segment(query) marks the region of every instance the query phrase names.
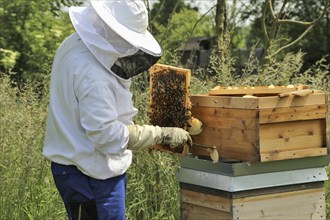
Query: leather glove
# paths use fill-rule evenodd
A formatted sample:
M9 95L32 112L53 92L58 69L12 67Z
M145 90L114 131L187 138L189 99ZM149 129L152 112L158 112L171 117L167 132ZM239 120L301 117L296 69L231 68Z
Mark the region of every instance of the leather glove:
M143 148L147 148L159 144L168 145L172 148L178 147L186 143L191 146L192 144L192 140L188 132L183 129L175 127L163 127L148 125L128 125L129 136L128 149L133 150L139 150Z

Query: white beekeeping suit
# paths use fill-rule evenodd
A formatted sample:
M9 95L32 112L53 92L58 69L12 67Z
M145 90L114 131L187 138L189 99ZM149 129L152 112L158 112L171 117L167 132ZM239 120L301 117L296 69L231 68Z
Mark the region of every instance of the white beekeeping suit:
M175 147L190 140L188 133L178 128L162 128L155 126L139 125L133 125L133 118L137 112L132 103L132 95L129 89L131 82L129 78L146 70L158 60L162 54L162 49L158 43L147 30L148 20L145 13L135 1L119 1L110 4L106 1L92 1L89 7L71 7L69 12L71 20L77 32L73 34L64 41L56 53L52 69L50 92L50 102L47 123L45 142L43 153L48 159L59 164L68 165L75 165L80 171L89 176L98 179L105 179L124 174L132 162L132 153L130 149L135 150L161 143ZM138 7L134 10L126 11L130 6Z

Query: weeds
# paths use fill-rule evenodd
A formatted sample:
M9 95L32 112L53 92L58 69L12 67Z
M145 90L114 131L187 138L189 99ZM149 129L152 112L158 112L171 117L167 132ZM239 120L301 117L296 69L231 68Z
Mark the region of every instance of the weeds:
M42 155L45 124L47 115L48 95L47 91L43 91L43 96L40 100L40 95L35 92L35 86L27 85L22 89L12 83L9 76L1 75L0 80L0 174L2 180L0 184L0 207L1 219L15 220L30 219L66 219L66 213L61 199L55 187L50 170L50 163ZM175 177L178 166L175 156L154 152L142 151L134 154L133 163L128 172L127 199L127 219L179 219L179 207L178 186L175 181ZM149 97L147 79L142 78L134 82L133 90L137 93L134 97L135 106L139 108L140 112L135 119L140 124L146 123L146 109ZM49 79L45 79L45 88L48 88Z
M47 91L42 91L42 96L35 92L36 85L28 84L23 89L12 83L9 76L2 75L0 77L0 173L1 177L0 190L0 207L1 219L19 220L24 219L66 219L65 209L53 182L52 176L50 172L49 163L42 155L45 123L47 112L48 98ZM141 151L134 154L133 163L128 172L127 199L127 218L131 220L158 219L167 219L172 220L180 218L179 186L176 180L176 174L179 166L176 156L158 152ZM287 54L283 60L271 63L265 75L259 75L254 72L258 67L251 65L241 76L235 75L234 68L226 68L227 72L219 72L215 71L209 76L204 72L200 70L199 74L204 74L202 79L193 73L191 85L192 94L201 94L206 92L215 85L250 85L271 85L296 84L300 83L309 85L313 88L322 90L329 93L330 87L329 64L321 60L308 70L302 73L300 71L303 53ZM146 113L149 96L148 87L148 77L144 76L133 81L132 90L134 97L134 104L140 111L135 119L138 124L147 123ZM326 203L328 211L330 207L330 198L328 193ZM44 79L44 88L48 88L49 79ZM327 192L329 188L328 181L326 183Z
M0 173L1 177L0 192L0 211L2 219L59 219L58 217L63 215L63 209L56 191L53 186L52 177L49 171L49 162L45 160L41 154L43 143L44 129L44 125L47 112L46 107L47 101L38 97L34 91L34 86L27 86L23 89L12 83L8 76L1 75L0 80L0 151Z

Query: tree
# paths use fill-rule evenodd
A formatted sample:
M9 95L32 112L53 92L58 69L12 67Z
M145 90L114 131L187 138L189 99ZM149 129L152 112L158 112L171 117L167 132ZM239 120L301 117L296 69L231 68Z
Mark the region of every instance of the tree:
M306 52L305 59L305 69L312 65L323 57L327 54L330 55L330 14L330 10L327 10L324 15L310 31L305 37L296 44L291 47L293 51L297 51L301 50ZM329 1L310 1L304 0L299 2L299 7L293 7L291 14L295 17L300 20L304 20L309 21L315 20L326 7L326 3L329 9ZM293 38L297 38L299 34L303 32L304 27L295 25L296 26L291 26L288 30L288 35ZM326 58L329 64L330 62L330 56Z
M183 0L169 1L162 0L154 4L152 11L151 9L151 14L152 20L158 23L163 24L166 26L170 18L174 13L178 13L182 9L184 5L184 1Z
M49 67L55 52L61 41L73 30L66 12L62 10L62 1L44 0L17 0L15 1L10 1L0 5L0 25L2 29L0 37L0 72L12 72L17 73L13 76L19 83L27 79L38 80L49 71ZM63 3L69 3L67 1Z
M256 45L265 48L269 51L264 55L272 58L276 54L277 58L283 57L285 53L292 51L297 52L301 50L307 54L304 57L305 69L312 65L317 61L330 52L330 43L329 18L330 14L329 7L329 0L299 0L295 1L281 0L250 0L244 2L240 19L243 20L249 20L251 24L250 26L251 30L246 39L246 47L250 48ZM327 58L330 63L330 56Z
M190 37L199 36L214 36L214 22L212 16L205 16L201 19L197 9L193 8L189 5L181 4L184 3L182 0L174 1L166 1L162 0L157 4L155 4L153 10L151 10L151 22L152 30L156 37L160 42L163 48L164 54L162 57L162 62L168 62L172 60L173 56L179 56L180 59L181 54L177 53L179 47L185 43ZM164 10L166 6L168 9Z
M264 56L264 60L267 64L267 60L278 54L282 51L286 49L291 47L296 44L306 36L311 30L324 16L327 10L328 4L327 0L323 9L318 16L318 17L311 21L305 21L290 19L286 18L287 14L285 10L288 4L288 0L284 0L277 14L275 12L272 0L266 0L263 6L262 21L262 27L264 44L265 50ZM303 32L290 42L285 42L281 44L276 45L276 47L274 50L272 47L283 25L295 25L303 27ZM265 18L270 17L270 27L267 28L267 23ZM267 13L268 11L268 17Z
M221 47L222 49L225 45L226 40L228 35L227 22L227 1L225 0L219 0L217 1L216 12L215 21L215 25L217 40L217 49L216 47L217 52L216 52L219 56L221 60L223 60L225 54L222 53L223 49L222 51Z
M216 42L215 55L218 56L220 68L221 72L226 72L226 73L230 72L230 71L231 61L230 63L231 55L227 53L230 51L229 47L230 43L230 38L228 30L227 21L228 23L227 16L227 1L225 0L217 0L216 11L215 20Z

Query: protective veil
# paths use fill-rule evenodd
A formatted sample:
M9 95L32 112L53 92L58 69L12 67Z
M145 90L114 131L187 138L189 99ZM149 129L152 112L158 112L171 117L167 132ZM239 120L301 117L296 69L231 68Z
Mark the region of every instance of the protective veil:
M133 76L137 75L147 70L161 58L161 54L155 54L149 51L145 52L143 48L139 48L129 43L107 26L107 25L96 13L91 7L82 8L80 7L72 7L70 10L70 16L73 24L77 32L81 37L85 44L92 53L106 69L123 79L128 79Z

